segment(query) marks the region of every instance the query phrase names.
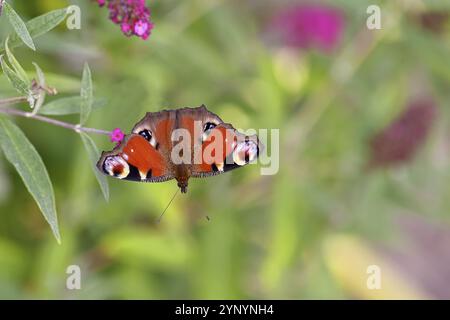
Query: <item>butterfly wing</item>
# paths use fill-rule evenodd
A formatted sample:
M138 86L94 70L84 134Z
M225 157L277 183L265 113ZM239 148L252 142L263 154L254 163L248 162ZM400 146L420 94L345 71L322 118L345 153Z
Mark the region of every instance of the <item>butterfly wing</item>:
M160 182L174 179L167 167L165 158L144 136L137 134L131 134L126 136L122 142L113 150L109 152L103 152L101 157L97 164L98 169L105 174L121 179L125 180L147 182Z
M249 136L239 132L229 124L221 123L204 135L202 143L202 163L193 166L192 177L205 177L224 173L243 166L256 160L259 155L260 151L263 147L256 135Z

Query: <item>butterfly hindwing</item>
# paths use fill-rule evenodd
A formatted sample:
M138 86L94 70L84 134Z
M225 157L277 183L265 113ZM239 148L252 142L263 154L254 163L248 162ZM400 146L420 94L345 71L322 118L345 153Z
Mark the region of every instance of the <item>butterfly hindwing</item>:
M165 160L161 153L146 140L143 136L135 134L130 134L112 151L103 153L96 166L105 174L121 179L134 181L153 182L165 181L173 178L167 168Z
M221 123L208 132L204 133L202 144L202 163L193 166L192 177L205 177L224 173L234 169L239 168L255 160L259 155L261 144L256 136L247 136L237 131L229 124Z

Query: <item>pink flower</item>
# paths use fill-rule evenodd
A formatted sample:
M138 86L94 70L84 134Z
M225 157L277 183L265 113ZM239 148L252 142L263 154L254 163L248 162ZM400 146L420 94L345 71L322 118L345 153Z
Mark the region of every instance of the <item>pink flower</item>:
M277 15L272 19L271 28L273 31L281 40L285 45L290 46L307 49L316 48L325 52L329 52L337 46L341 37L344 25L344 18L342 13L338 10L328 6L316 4L305 4L286 9Z
M120 128L115 128L110 134L110 138L112 142L115 142L120 143L123 139L125 135L124 134L121 130Z
M145 0L97 0L98 4L103 7L106 2L110 15L110 19L115 23L120 25L123 33L127 36L135 35L145 40L148 38L153 28L153 24L150 20L150 11L145 4Z
M129 24L127 23L122 23L121 25L121 29L124 34L128 34L131 30L131 28Z
M146 33L149 28L149 24L145 21L141 21L141 20L135 24L134 29L135 34L142 37Z

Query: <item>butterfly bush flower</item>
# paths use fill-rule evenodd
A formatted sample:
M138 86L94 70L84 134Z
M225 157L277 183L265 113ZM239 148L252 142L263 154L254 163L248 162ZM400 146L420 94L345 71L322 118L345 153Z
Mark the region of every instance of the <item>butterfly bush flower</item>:
M110 137L111 141L114 142L120 143L124 138L125 135L124 134L121 130L120 128L116 128L111 132Z
M150 20L150 9L146 7L145 0L96 0L100 7L107 6L110 14L110 19L116 24L120 25L122 31L126 36L130 36L134 35L146 40L149 36L154 25Z
M330 6L315 4L304 4L285 9L272 18L270 25L270 29L274 35L282 41L284 45L297 48L308 49L315 48L327 53L333 50L339 43L344 27L344 17L341 11Z
M371 139L370 146L371 155L369 167L385 167L403 163L411 160L414 155L420 146L424 143L429 132L436 114L436 106L431 98L423 98L409 104L404 112L386 128L377 134Z

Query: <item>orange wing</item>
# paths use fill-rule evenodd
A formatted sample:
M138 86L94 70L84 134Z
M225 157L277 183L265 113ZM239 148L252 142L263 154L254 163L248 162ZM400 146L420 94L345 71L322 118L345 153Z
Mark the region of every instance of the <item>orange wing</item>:
M134 181L151 182L157 182L169 180L173 178L169 172L163 155L142 136L137 134L129 134L113 151L107 152L103 152L101 157L97 164L98 169L105 174L121 179Z
M261 145L256 136L247 136L237 131L229 124L222 123L217 126L208 133L202 144L202 163L194 165L192 172L192 177L205 177L220 174L245 165L255 160L259 155Z

